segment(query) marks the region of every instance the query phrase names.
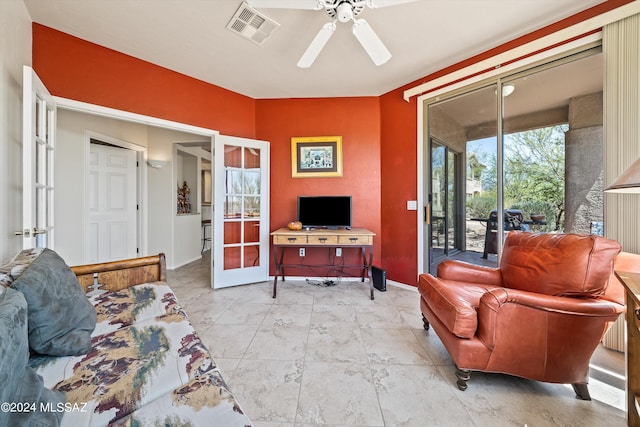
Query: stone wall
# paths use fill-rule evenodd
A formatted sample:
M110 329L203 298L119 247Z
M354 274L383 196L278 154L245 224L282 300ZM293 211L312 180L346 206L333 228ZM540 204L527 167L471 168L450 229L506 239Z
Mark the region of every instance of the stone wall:
M603 98L601 92L570 99L569 107L569 128L565 136L565 232L580 233L591 233L591 222L603 222L603 164Z

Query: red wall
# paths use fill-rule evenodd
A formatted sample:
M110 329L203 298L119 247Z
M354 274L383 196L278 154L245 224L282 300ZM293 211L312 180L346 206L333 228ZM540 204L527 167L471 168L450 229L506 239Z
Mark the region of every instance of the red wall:
M407 211L407 201L417 200L417 104L415 96L409 103L404 101L400 89L381 96L381 114L383 118L381 132L382 211L381 216L382 223L383 259L382 267L386 270L389 278L402 283L413 285L417 283L417 216L422 211Z
M377 234L374 240L374 264L379 263L382 244L381 234L380 129L381 118L378 97L356 98L256 100L256 138L271 141L271 228L276 229L297 218L297 195L352 195L352 226L368 228ZM293 178L291 168L291 137L341 136L343 151L343 176L328 178ZM320 249L306 255L305 264L328 259L326 249ZM345 262L357 261L357 253L344 251ZM306 271L307 275L321 276L322 271ZM304 271L290 271L292 275L304 274ZM297 256L292 256L292 262L298 262Z
M113 108L217 130L224 134L251 138L255 137L255 100L250 98L86 41L47 27L33 23L33 68L53 95Z

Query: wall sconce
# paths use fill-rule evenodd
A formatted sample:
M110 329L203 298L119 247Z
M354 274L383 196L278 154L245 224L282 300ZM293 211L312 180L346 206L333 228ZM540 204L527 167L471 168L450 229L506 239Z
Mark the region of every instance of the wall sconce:
M166 166L169 162L164 160L152 160L151 159L147 160L147 162L150 167L157 169L161 169Z
M502 93L503 97L506 97L510 95L514 92L515 88L515 85L511 84L506 84L502 85Z

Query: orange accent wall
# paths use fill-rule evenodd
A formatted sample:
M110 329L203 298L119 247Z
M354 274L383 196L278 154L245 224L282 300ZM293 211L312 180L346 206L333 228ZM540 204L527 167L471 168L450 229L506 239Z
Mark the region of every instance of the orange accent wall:
M382 225L383 259L382 267L387 271L387 276L396 281L413 285L417 284L417 215L422 215L421 207L416 211L407 211L407 201L417 200L417 104L415 96L410 102L404 102L402 90L397 90L381 96L381 114L383 118L381 130L381 167L382 177L381 181L382 207L381 217Z
M378 97L360 97L356 98L292 99L256 100L256 137L271 142L271 229L285 226L297 217L297 195L352 195L352 226L368 228L377 234L374 240L374 263L379 263L382 244L380 227L381 219L380 131L381 119ZM291 137L330 136L342 136L343 160L343 177L317 178L293 178L291 168ZM304 263L327 262L327 249L320 249L306 255ZM287 271L287 274L299 275L322 276L322 271L316 269L301 271ZM358 262L356 251L344 251L345 262ZM298 262L297 255L292 253L291 262ZM354 275L360 275L357 271L348 271Z
M228 90L95 44L39 24L33 23L33 68L50 91L57 96L188 124L218 130L224 134L253 138L255 133L255 100Z

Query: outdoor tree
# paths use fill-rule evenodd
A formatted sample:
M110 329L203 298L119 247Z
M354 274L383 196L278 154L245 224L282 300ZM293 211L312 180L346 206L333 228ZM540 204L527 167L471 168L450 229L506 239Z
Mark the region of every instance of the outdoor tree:
M525 213L545 213L549 224L546 230L559 230L563 229L564 203L564 175L565 151L564 132L569 128L566 124L542 128L506 135L504 139L504 191L505 207L522 209ZM473 145L472 149L484 168L481 176L483 195L478 201L493 200L494 207L497 188L497 170L495 140L481 145Z
M565 151L564 132L568 129L565 124L551 127L541 128L512 134L505 136L504 153L504 193L505 199L511 200L522 207L526 205L531 206L550 204L555 208L553 214L554 230L561 230L563 225L565 176Z

